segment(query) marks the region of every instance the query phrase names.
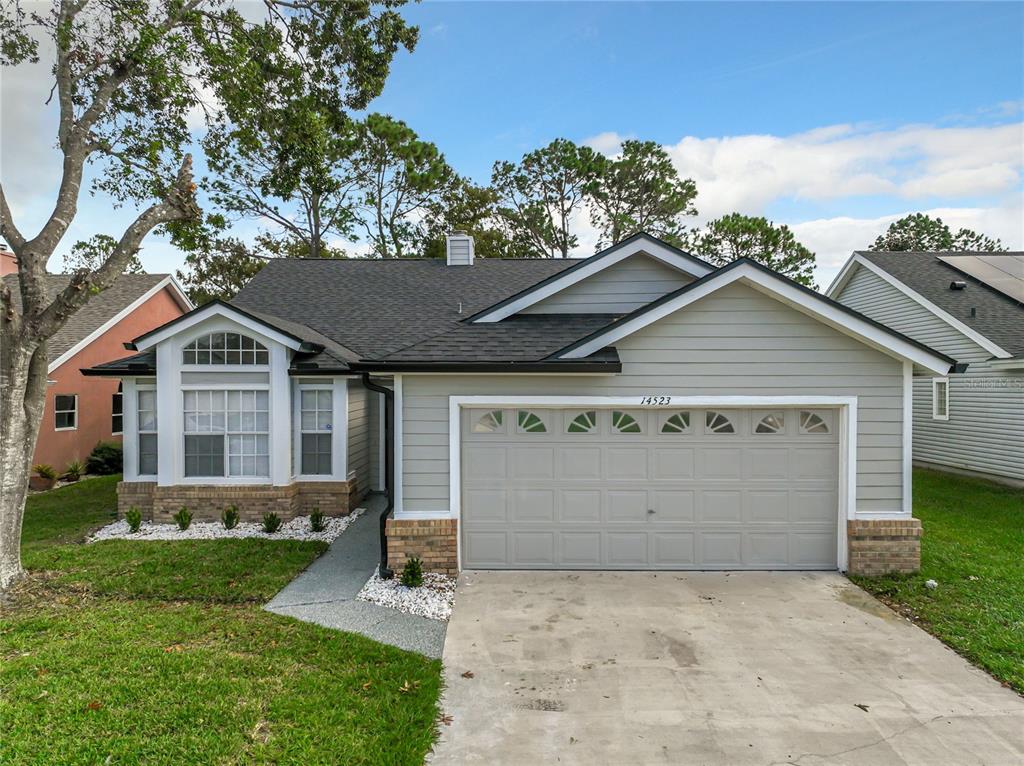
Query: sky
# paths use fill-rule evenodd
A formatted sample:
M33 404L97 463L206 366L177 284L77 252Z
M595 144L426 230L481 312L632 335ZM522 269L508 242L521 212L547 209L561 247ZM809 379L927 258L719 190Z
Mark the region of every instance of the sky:
M416 52L398 54L384 92L370 107L404 120L425 139L435 142L458 172L486 184L495 160L512 160L561 136L613 155L624 138L652 139L664 145L681 175L695 180L698 189L696 226L733 210L787 224L818 257L817 282L825 288L852 250L866 247L895 219L909 212L926 212L997 237L1013 249L1024 249L1024 3L797 3L427 2L404 8L403 15L422 30ZM33 231L50 211L59 171L51 111L43 106L51 84L44 66L3 72L0 85L0 175L24 231ZM117 235L131 217L131 210L114 210L103 198L85 198L65 246L99 231ZM149 271L174 271L184 259L166 243L150 237L140 257ZM576 223L581 245L574 255L593 254L597 235L584 218Z

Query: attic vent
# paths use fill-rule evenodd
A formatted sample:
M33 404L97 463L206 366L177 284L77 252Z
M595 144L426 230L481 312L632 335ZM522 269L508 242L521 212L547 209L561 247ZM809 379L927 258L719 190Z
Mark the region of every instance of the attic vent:
M465 266L472 265L474 261L474 243L473 238L464 232L460 231L456 231L446 237L447 266Z
M950 283L950 290L964 290L966 287L966 282L964 281L957 280Z

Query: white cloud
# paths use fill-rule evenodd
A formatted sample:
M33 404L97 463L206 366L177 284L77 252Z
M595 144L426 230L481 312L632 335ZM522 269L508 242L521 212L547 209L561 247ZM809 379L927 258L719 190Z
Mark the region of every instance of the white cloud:
M595 135L584 140L583 144L606 156L612 156L620 152L622 142L632 136L625 136L613 131L609 131Z

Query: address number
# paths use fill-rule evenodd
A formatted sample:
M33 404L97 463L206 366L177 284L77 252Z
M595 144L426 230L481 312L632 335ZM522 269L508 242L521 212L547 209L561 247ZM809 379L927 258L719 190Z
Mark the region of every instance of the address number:
M650 405L663 406L671 404L672 397L668 396L645 396L641 398L641 405Z

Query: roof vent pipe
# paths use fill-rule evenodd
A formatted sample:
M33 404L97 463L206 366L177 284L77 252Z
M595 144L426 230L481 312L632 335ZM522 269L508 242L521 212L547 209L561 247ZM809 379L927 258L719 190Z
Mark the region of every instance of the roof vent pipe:
M950 290L958 291L966 289L966 282L964 281L957 280L950 283Z
M474 239L464 231L454 231L446 237L446 253L448 266L468 266L473 264L475 256L474 253Z

